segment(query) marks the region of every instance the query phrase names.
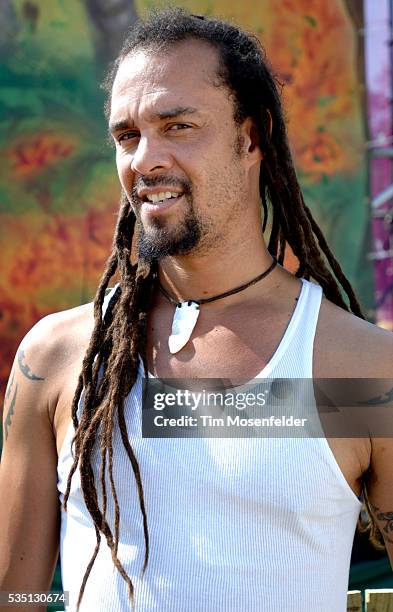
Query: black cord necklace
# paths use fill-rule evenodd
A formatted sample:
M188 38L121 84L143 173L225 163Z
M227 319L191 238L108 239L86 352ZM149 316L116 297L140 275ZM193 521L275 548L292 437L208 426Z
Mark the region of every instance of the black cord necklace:
M159 281L159 289L170 303L176 306L172 326L172 332L168 341L169 349L172 354L181 350L187 343L195 327L199 314L199 307L204 304L212 302L240 292L255 284L264 278L274 269L277 264L277 259L272 255L273 260L268 269L250 281L236 288L212 297L193 300L178 301L167 292Z

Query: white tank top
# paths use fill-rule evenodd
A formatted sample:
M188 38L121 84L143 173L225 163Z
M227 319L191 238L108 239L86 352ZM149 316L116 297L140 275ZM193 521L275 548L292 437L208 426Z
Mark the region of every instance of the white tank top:
M141 438L141 370L137 382L125 402L125 414L130 442L140 465L150 537L150 557L146 573L141 577L145 549L141 515L134 475L117 430L114 434L114 475L120 507L120 539L118 555L135 588L136 612L345 612L351 549L361 503L345 480L325 437L295 438ZM294 312L276 352L260 374L259 378L312 378L313 344L322 294L322 288L302 278L302 289ZM81 582L96 543L95 532L81 492L78 471L73 478L67 513L62 512L60 545L63 588L70 593L69 611L74 612ZM126 585L113 564L104 535L99 553L87 582L80 610L84 612L122 612L131 609ZM58 460L58 491L62 503L72 461L70 445L74 431L71 421ZM113 503L109 503L108 520L113 525ZM95 471L98 475L98 455L95 451Z

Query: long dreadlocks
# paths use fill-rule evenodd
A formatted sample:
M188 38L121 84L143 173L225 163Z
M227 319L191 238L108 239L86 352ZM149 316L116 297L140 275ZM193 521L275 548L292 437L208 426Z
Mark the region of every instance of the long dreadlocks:
M133 585L117 555L119 541L120 511L113 475L113 452L112 439L114 423L117 417L123 444L129 458L135 478L143 521L145 544L144 571L149 559L149 539L142 483L138 462L129 442L124 414L124 401L137 379L139 355L147 377L146 340L146 321L152 294L156 283L157 263L149 264L141 259L133 264L131 254L136 218L128 200L123 192L112 249L94 301L95 324L72 404L72 419L76 432L73 440L74 460L68 479L64 502L65 510L70 492L72 476L80 464L81 486L85 502L94 524L97 543L82 582L78 602L79 607L87 580L99 550L102 533L111 551L114 564L128 585L130 598L133 602ZM312 278L320 284L326 297L339 306L364 319L360 306L350 285L304 201L296 175L290 152L278 85L258 39L231 24L190 14L178 7L152 13L147 20L138 22L131 30L118 57L104 83L108 96L105 112L109 115L112 86L121 61L137 50L162 52L181 41L194 38L211 44L219 54L220 66L217 78L220 84L228 89L233 99L235 120L238 125L248 117L253 117L258 131L260 147L264 155L261 165L260 192L263 211L263 232L267 226L269 210L272 216L268 250L283 263L287 243L299 261L296 277ZM91 460L94 444L99 445L101 455L100 480L102 495L102 509L99 505ZM110 486L115 508L114 534L107 523L107 494L105 476L107 460ZM105 291L116 270L121 280L104 318L102 314ZM84 396L80 421L77 410L83 389ZM364 485L365 503L371 517L367 491ZM345 291L350 306L343 299L340 287ZM372 523L372 537L377 534L376 525Z

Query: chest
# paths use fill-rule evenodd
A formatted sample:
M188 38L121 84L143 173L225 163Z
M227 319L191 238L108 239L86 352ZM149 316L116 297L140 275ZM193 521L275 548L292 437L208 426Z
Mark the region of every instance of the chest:
M174 307L169 304L150 313L148 324L147 349L147 356L150 372L160 378L215 378L246 381L256 377L261 373L274 354L284 335L291 319L296 302L295 296L292 302L279 309L267 306L262 312L257 306L251 306L245 310L228 308L220 312L201 306L198 320L189 340L179 352L171 354L168 343L171 332L174 313Z
M263 378L267 365L272 364L277 353L284 343L290 322L297 304L298 297L295 292L291 300L283 307L267 309L262 313L256 310L247 312L247 316L241 315L237 321L233 316L230 321L217 323L213 317L201 316L188 344L178 353L172 356L168 349L168 339L171 329L173 308L161 310L159 315L154 312L149 321L149 332L147 350L149 370L153 375L163 378L220 378L235 384L248 381L258 376ZM369 441L355 438L327 438L327 442L337 467L352 491L358 496L361 492L361 477L369 464L371 451ZM340 357L334 353L327 355L324 349L326 345L325 330L328 326L324 323L325 313L323 302L320 313L322 324L317 326L312 355L312 369L314 377L323 377L329 360L329 372L331 377L341 377L340 373L334 363L340 363Z
M235 382L243 382L258 376L272 359L284 337L297 303L297 295L295 291L292 300L282 308L267 308L262 314L253 308L246 313L239 312L235 317L231 312L218 323L216 317L212 315L201 317L189 344L181 351L173 356L169 353L167 341L171 329L173 313L172 306L153 313L149 318L147 342L147 352L149 371L156 376L163 378L219 378ZM369 465L370 449L368 441L359 439L329 438L328 444L339 469L353 492L358 495L361 490L360 477ZM81 352L63 375L61 389L53 420L57 447L59 453L71 419L71 407L81 367L84 351ZM326 366L326 353L323 349L326 343L323 334L324 327L318 325L313 354L313 372L316 377L321 376ZM331 358L330 371L334 373L334 360Z

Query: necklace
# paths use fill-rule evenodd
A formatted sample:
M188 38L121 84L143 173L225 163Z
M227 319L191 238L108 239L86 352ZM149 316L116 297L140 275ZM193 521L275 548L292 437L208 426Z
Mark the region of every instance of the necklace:
M171 354L179 352L187 343L196 325L199 315L201 305L208 303L233 295L242 291L262 280L274 269L277 264L277 259L272 255L273 261L269 268L259 275L250 281L238 287L215 296L208 298L203 298L196 300L177 301L164 289L159 281L160 290L169 302L176 306L172 324L172 330L168 340L169 349Z

